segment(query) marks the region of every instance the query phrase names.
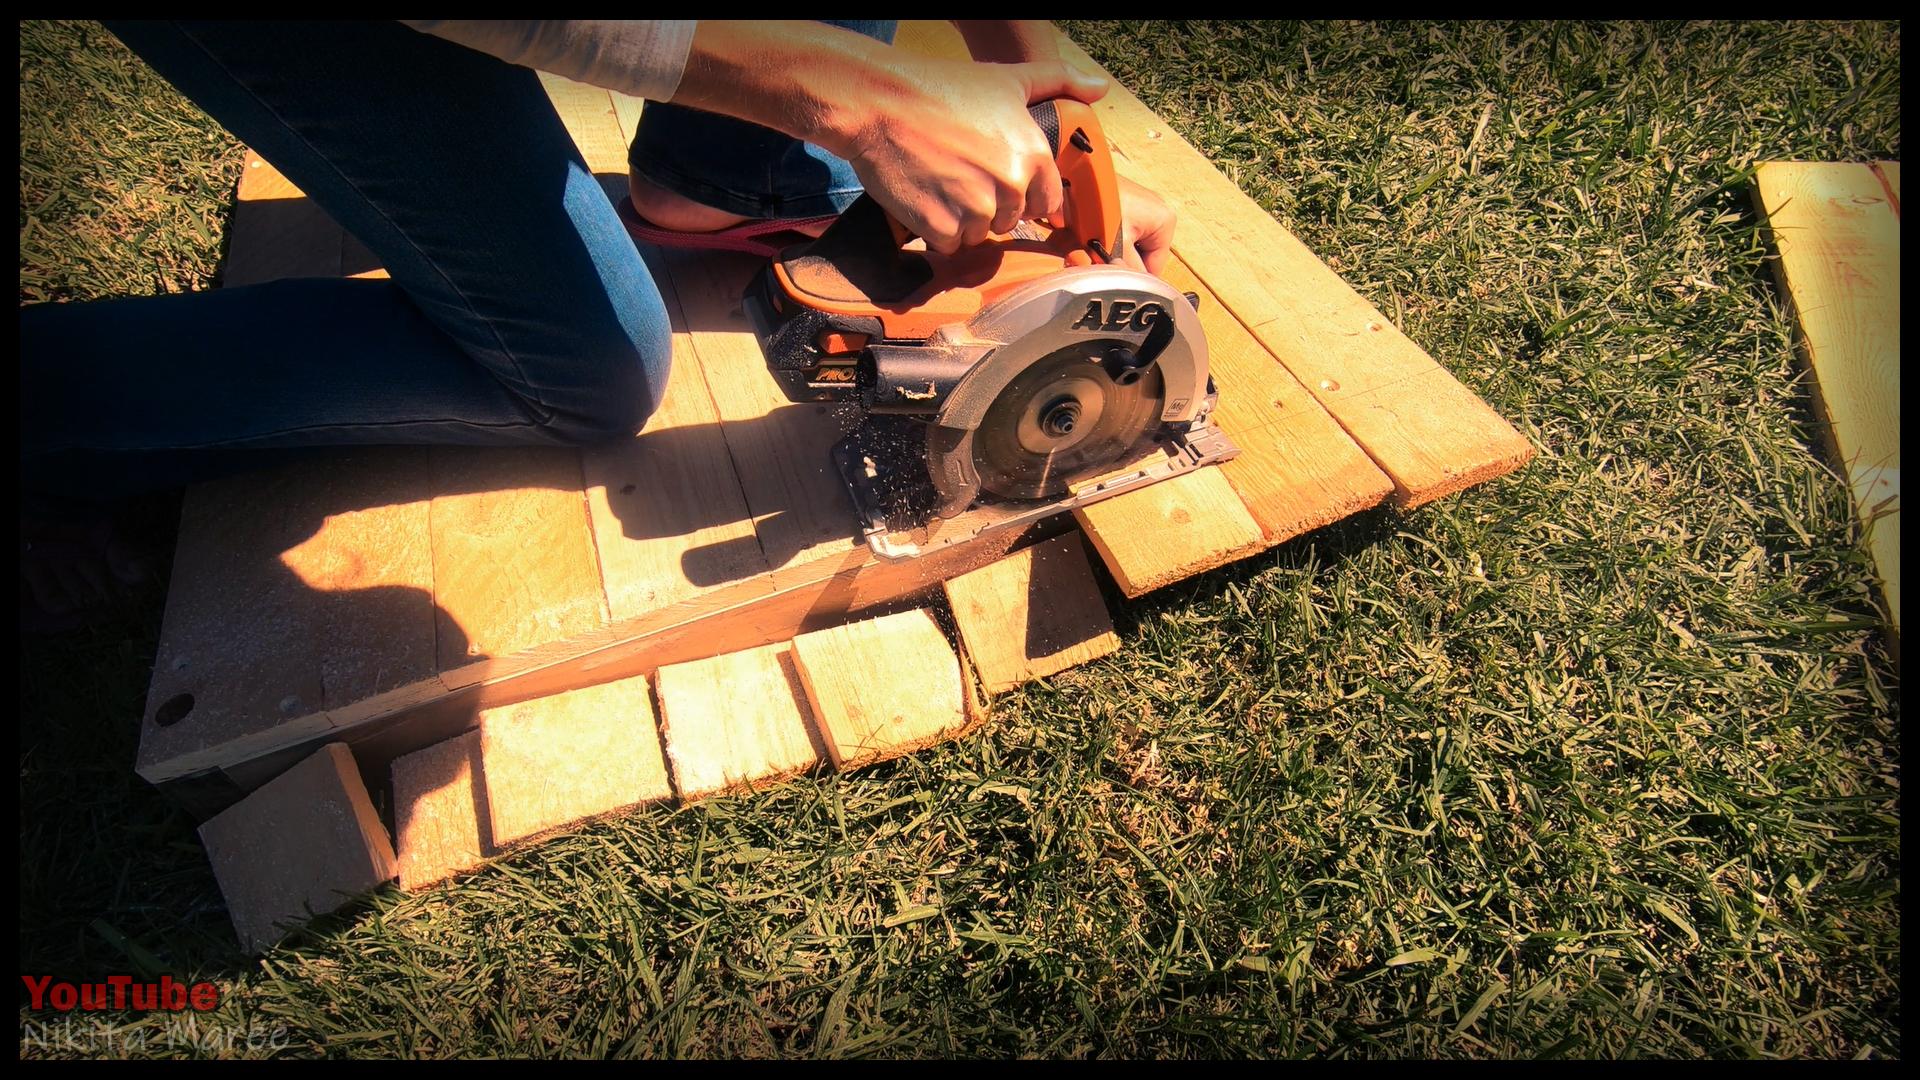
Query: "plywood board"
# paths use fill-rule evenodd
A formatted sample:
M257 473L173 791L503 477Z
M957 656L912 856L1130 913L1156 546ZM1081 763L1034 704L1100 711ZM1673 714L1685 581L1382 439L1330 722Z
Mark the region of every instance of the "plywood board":
M1900 586L1899 550L1900 298L1899 224L1890 189L1897 186L1897 168L1890 184L1867 165L1781 162L1760 164L1756 174L1756 192L1778 250L1777 273L1799 321L1803 347L1816 378L1819 398L1862 521L1868 522L1868 538L1895 630L1899 624Z
M1105 602L1090 567L1081 536L1071 533L1021 550L997 562L945 581L944 589L966 650L987 692L994 694L1114 652L1119 646Z
M784 779L814 767L824 754L788 644L777 644L661 668L656 677L662 734L677 793L688 800Z
M958 658L928 612L918 609L801 635L793 641L794 656L812 711L835 767L846 770L907 753L958 734L969 721Z

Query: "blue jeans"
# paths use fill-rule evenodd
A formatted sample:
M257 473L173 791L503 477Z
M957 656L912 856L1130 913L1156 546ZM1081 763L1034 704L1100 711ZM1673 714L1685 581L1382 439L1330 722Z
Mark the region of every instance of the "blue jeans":
M108 24L137 54L295 183L380 258L391 280L297 279L198 293L21 308L22 475L31 492L107 497L189 482L317 447L376 444L584 444L633 434L657 408L671 361L669 320L653 276L560 122L534 72L391 22L133 22ZM649 104L635 145L648 177L692 198L751 216L798 216L839 211L859 192L848 163L780 135L696 110ZM891 23L856 28L890 41Z

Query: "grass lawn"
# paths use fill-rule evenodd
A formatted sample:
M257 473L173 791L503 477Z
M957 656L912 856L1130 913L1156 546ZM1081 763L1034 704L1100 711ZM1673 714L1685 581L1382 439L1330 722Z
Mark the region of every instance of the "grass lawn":
M1899 158L1900 31L1897 25L1148 25L1072 24L1073 36L1540 448L1526 471L1409 514L1378 510L1117 609L1122 652L1002 699L984 733L890 765L597 824L421 896L389 893L253 962L239 955L192 824L130 771L160 616L160 590L116 622L22 647L20 969L70 980L140 971L217 979L230 989L217 1026L146 1017L61 1026L21 1005L22 1055L771 1055L1900 1056L1899 684L1857 519L1824 445L1749 197L1757 160ZM238 146L93 24L21 24L21 302L202 289L215 283Z

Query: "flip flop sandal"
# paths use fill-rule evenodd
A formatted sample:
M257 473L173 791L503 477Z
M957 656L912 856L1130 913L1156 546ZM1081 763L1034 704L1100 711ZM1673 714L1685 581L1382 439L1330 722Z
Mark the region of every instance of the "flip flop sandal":
M770 258L792 244L815 239L801 230L831 224L838 215L793 219L769 219L745 222L729 228L710 232L689 232L664 229L642 218L633 207L630 199L622 198L616 207L619 217L636 242L671 248L740 252Z

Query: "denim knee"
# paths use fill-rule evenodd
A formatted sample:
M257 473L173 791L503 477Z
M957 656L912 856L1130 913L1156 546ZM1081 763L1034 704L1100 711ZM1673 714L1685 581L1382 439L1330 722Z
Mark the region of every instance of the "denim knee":
M564 440L574 442L597 442L629 437L643 428L664 398L672 362L672 331L664 317L644 320L632 328L611 327L603 334L579 334L571 344L580 359L578 384L546 396L549 409L543 427Z

